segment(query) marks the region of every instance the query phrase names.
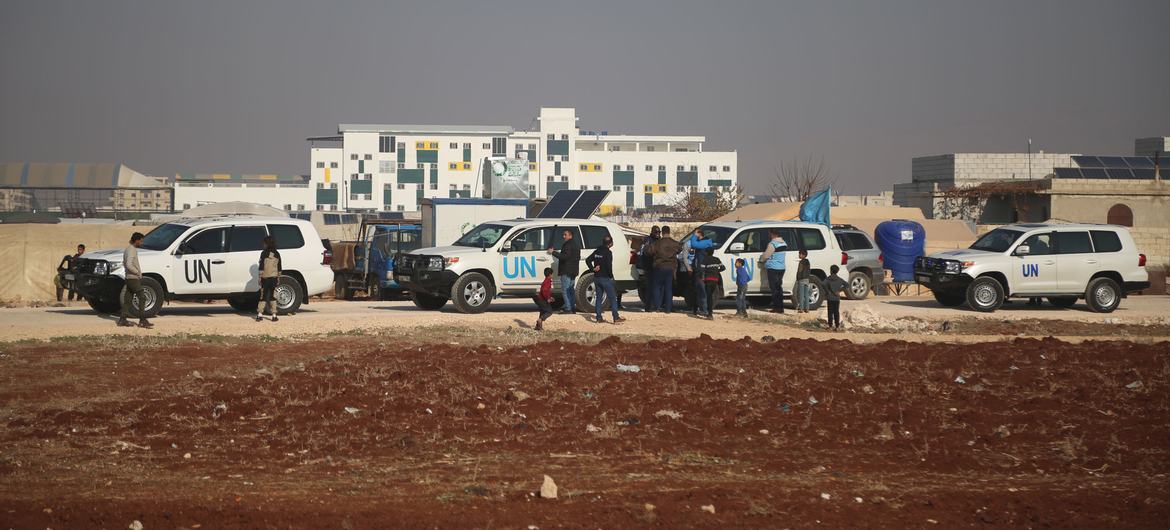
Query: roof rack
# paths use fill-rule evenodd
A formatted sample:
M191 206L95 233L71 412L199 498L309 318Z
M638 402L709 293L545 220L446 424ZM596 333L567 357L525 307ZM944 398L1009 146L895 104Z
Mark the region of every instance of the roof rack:
M833 229L841 229L856 230L860 230L856 226L849 224L832 224L831 227Z

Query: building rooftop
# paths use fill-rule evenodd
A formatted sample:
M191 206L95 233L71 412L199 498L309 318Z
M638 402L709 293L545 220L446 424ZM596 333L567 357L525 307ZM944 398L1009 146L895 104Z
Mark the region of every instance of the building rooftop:
M51 163L18 162L0 164L0 187L49 188L86 188L99 189L122 188L147 188L166 187L166 179L147 176L118 163Z
M304 175L251 174L207 173L182 173L174 175L173 180L177 182L209 182L242 183L293 183L300 184L307 183L311 177Z
M355 132L401 133L406 134L412 133L421 134L501 134L505 135L513 133L514 129L508 126L458 125L430 125L408 124L339 124L337 133Z

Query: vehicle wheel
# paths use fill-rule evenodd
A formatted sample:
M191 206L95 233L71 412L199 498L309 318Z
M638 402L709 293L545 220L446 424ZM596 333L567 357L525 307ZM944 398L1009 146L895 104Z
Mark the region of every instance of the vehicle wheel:
M303 299L303 290L299 282L294 278L287 276L280 276L273 293L273 302L276 307L277 314L282 315L294 313L299 309Z
M578 277L575 287L575 295L576 309L581 312L592 313L596 310L597 296L596 287L594 281L594 274L591 272L586 272Z
M235 298L229 298L228 301L229 305L234 309L240 312L251 313L255 313L259 307L260 299L260 295L251 295Z
M349 288L347 280L345 276L339 274L335 276L335 299L340 300L352 300L353 296L353 291Z
M146 301L139 300L139 296L135 295L131 300L131 316L140 316L140 318L153 318L159 314L164 297L164 293L160 283L152 278L146 277L141 280L141 284L145 293ZM127 292L126 286L123 286L118 300L125 300ZM142 313L138 312L140 307L145 308ZM122 307L119 302L119 309Z
M112 314L118 312L121 306L120 302L116 301L109 301L98 298L87 298L86 300L92 309L101 314Z
M373 301L379 301L384 300L384 293L379 280L375 279L369 282L366 289L368 298Z
M1003 287L996 279L985 276L976 279L967 287L966 298L967 303L972 309L982 312L992 312L998 309L1003 303L1005 296Z
M1048 301L1054 306L1067 309L1072 307L1077 303L1078 298L1074 296L1064 296L1062 297L1048 297Z
M871 276L867 273L860 271L849 273L848 286L846 293L849 300L863 300L867 298L871 291Z
M813 311L819 309L825 298L825 289L822 283L817 278L813 277L809 281L810 285L808 310ZM794 283L794 289L790 296L793 307L798 307L798 292Z
M1092 280L1087 288L1085 297L1087 304L1092 312L1107 313L1114 311L1119 306L1121 297L1121 291L1117 283L1113 279L1103 277Z
M935 290L932 293L937 302L946 307L957 307L962 305L966 301L964 293L960 292L941 291Z
M488 278L482 274L472 272L459 277L452 287L451 294L451 300L454 304L457 311L470 314L482 313L487 309L495 295L495 287Z
M748 302L750 306L755 307L770 307L771 301L770 295L753 295L746 297Z
M447 303L448 298L440 296L436 296L414 292L410 296L415 306L423 310L436 311L441 309Z

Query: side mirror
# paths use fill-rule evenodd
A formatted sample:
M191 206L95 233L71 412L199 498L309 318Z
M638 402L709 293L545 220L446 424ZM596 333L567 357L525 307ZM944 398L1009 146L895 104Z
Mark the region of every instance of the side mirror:
M507 245L502 245L499 250L500 253L505 254L510 253L512 250L509 244L505 244Z
M728 252L737 253L743 252L745 248L744 243L736 242L737 243L732 243Z
M1030 247L1027 245L1021 245L1016 248L1015 253L1016 256L1025 256L1030 255Z

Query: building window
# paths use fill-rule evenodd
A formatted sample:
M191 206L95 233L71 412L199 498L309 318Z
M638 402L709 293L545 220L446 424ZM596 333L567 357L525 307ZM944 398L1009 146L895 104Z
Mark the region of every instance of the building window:
M717 170L717 166L711 165L713 166L709 166L709 171L712 172L716 172Z
M350 155L350 159L355 161L358 160L358 154L355 153Z
M438 184L436 183L431 183L430 185L430 189L433 190L437 190L438 188Z
M662 165L659 165L658 167L658 171L662 172L666 171L666 166Z
M190 209L191 207L189 203L184 203L183 208L185 210Z
M561 182L568 182L568 177L566 176L562 176L561 178Z
M403 183L398 183L397 185L397 189L400 190L404 190L405 188L405 184Z
M527 147L527 149L531 151L535 151L536 147L536 144L528 144Z
M632 165L627 165L626 168L627 171L632 171L634 170L634 166Z
M593 190L601 190L601 186L597 185L595 185L594 187L593 185Z
M561 160L562 161L567 162L569 159L568 155L562 155Z
M426 168L426 164L424 163L417 163L417 169L421 170L425 170Z
M698 167L693 165L689 168L691 172L696 172Z
M463 187L464 190L470 190L471 186L468 184L464 184Z
M588 186L584 185L581 185L580 188L580 190L588 190Z
M680 165L678 165L677 167L676 165L676 170L679 171L684 171L684 166Z
M613 145L610 149L612 151L617 152L621 151L621 146L617 145Z
M618 192L622 191L621 186L614 186L613 189L613 191Z
M1127 205L1121 204L1115 204L1108 210L1107 217L1107 223L1109 224L1129 227L1133 227L1133 212Z
M368 160L366 161L372 160L372 155L370 154L365 154L364 156L364 160Z
M462 145L464 150L465 149L470 150L471 148L471 143L467 142L469 143L463 143Z
M317 162L316 165L317 168L322 168L322 170L325 166L325 163L323 162Z
M654 152L656 149L656 147L652 145L650 145L646 147L646 151L650 152Z
M645 167L645 171L650 172L652 172L654 169L652 165L646 165Z
M449 144L449 148L455 150L453 149L458 149L458 143L454 142L453 142Z
M331 162L330 164L330 168L333 169L337 169L338 167L338 163L336 162Z
M448 189L455 190L457 189L457 185L455 184L450 184Z
M506 142L506 138L501 137L491 138L491 148L493 156L506 156L507 146Z
M379 161L379 172L385 174L394 172L395 163L391 161Z
M451 170L456 170L457 168L457 164L453 162L452 161L449 165L448 169Z
M547 182L551 182L555 181L555 177L552 175L547 176Z
M397 205L397 211L404 211L404 205Z
M379 153L385 153L394 152L395 142L394 144L395 137L391 136L379 136Z
M552 155L548 155L547 160L551 162L553 162L555 157Z
M354 173L350 175L352 179L358 179L360 174Z
M397 142L396 145L397 150L405 150L405 142Z
M482 149L486 150L490 150L491 148L491 144L489 143L483 143L482 145Z
M550 140L555 140L555 134L550 133L548 134L547 135L547 139Z
M568 134L561 134L561 140L567 140L569 139Z

